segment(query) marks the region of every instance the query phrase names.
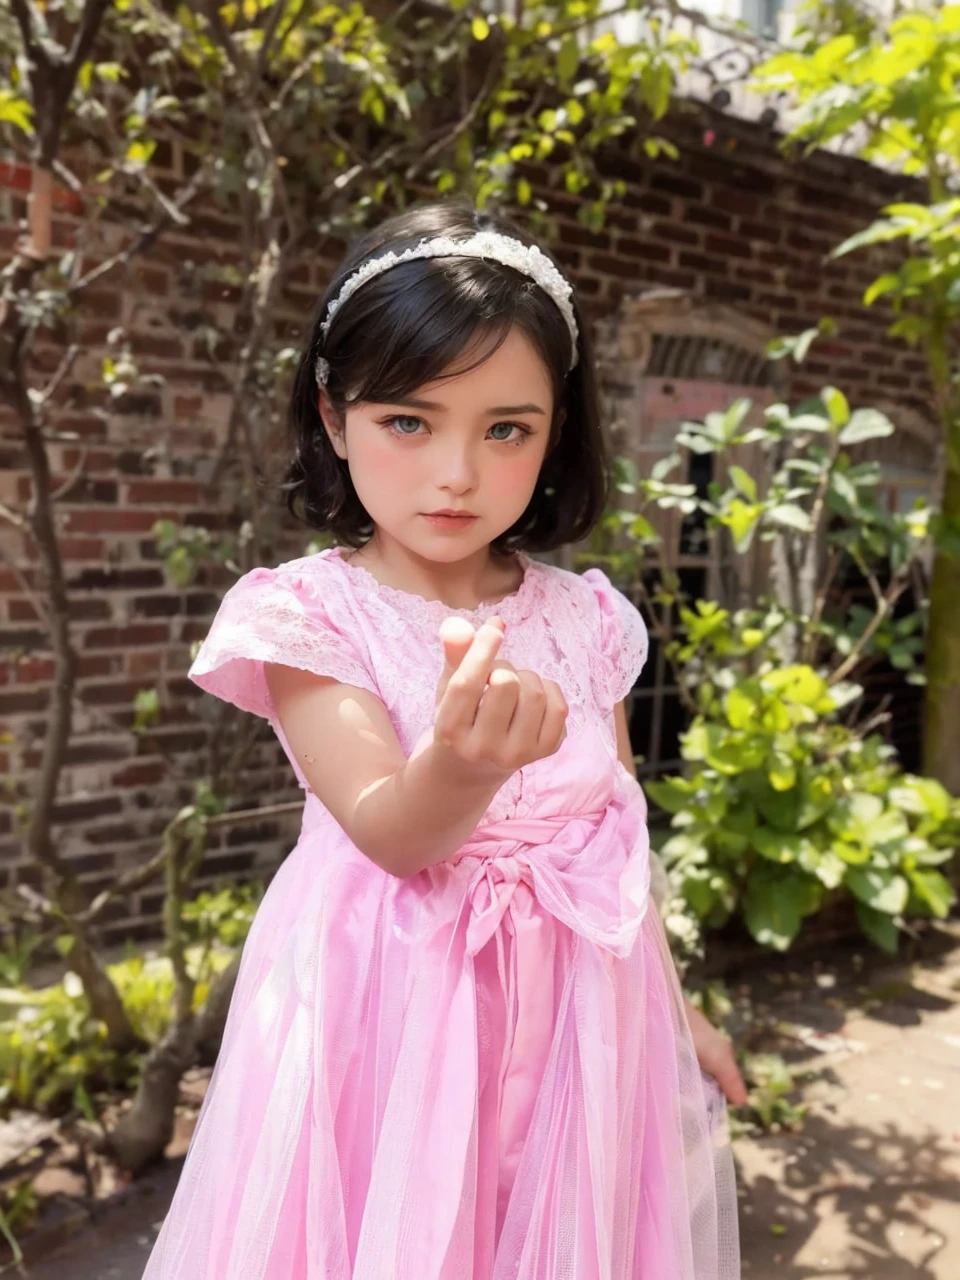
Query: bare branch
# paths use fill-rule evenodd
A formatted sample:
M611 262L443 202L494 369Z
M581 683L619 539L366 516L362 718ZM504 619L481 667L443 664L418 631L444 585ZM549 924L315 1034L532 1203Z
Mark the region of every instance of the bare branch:
M109 6L111 0L86 0L75 37L64 69L70 77L70 89L72 93L73 81L80 68L86 60L102 23L105 12Z
M885 593L881 593L874 616L843 663L829 676L828 684L833 685L841 681L854 670L860 660L864 650L892 610L896 602L909 585L909 577L894 579ZM875 576L870 573L871 589L877 586Z
M33 4L25 0L11 0L11 7L20 30L25 51L30 61L39 66L48 66L49 60L42 35L45 25L42 16Z
M295 28L306 6L306 0L301 0L291 7L287 21L282 32L278 36L278 31L285 12L285 6L280 0L276 0L264 31L260 48L257 57L255 71L258 79L262 78L266 67L268 55L272 52L273 38L277 36L276 47L282 50L284 44L291 31Z
M51 493L51 501L55 503L64 499L76 484L84 470L89 450L84 448L73 471L60 488Z
M128 247L109 258L66 289L66 297L72 299L121 265L125 265L141 253L148 249L173 220L172 210L180 211L195 198L208 176L208 166L201 166L171 204L171 213L166 212L152 224L142 228Z
M53 398L62 382L72 367L79 353L79 345L71 344L65 353L56 371L47 386L40 395L40 404L46 404Z
M486 101L500 73L503 60L502 45L494 56L490 56L486 73L482 84L463 116L453 127L427 149L421 158L407 170L407 176L411 177L457 140L463 133L473 125L483 105Z
M20 531L29 534L30 532L30 526L26 517L17 513L2 503L0 503L0 518L5 519Z

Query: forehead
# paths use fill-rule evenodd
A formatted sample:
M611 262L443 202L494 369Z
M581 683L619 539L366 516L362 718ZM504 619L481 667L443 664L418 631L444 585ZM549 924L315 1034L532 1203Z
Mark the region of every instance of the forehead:
M481 337L456 358L439 377L414 389L411 394L438 402L450 401L482 395L485 401L492 395L499 396L498 403L513 404L531 401L548 412L553 402L552 381L549 371L536 347L521 329L515 326L491 352L490 341Z

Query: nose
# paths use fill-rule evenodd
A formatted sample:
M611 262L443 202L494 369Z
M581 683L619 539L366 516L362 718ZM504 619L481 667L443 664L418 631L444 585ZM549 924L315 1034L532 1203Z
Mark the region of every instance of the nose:
M477 484L478 471L472 448L467 442L451 442L450 447L444 451L439 478L439 487L453 494L464 495L476 488Z

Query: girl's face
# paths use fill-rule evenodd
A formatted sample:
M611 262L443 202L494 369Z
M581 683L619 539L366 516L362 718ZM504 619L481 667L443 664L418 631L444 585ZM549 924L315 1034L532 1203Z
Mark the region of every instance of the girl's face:
M548 448L554 409L551 381L540 356L522 332L515 328L486 362L469 371L422 386L402 400L388 404L362 403L348 405L342 430L327 428L336 451L348 464L355 490L380 535L388 535L411 553L429 562L454 563L483 550L518 520L529 503ZM320 401L325 424L336 422L328 402Z

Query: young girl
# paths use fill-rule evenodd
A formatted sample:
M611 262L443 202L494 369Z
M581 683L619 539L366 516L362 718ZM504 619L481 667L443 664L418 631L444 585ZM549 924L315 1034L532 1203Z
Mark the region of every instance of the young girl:
M735 1194L721 1096L697 1065L713 1066L737 1101L743 1089L725 1042L685 1009L650 888L644 799L634 778L623 705L647 653L642 619L598 570L579 577L528 557L583 538L603 509L605 470L593 369L584 321L569 284L549 258L510 227L448 204L399 216L363 242L338 273L322 301L294 386L290 504L311 526L335 534L339 548L246 575L228 594L190 674L201 687L271 721L306 793L301 839L272 882L249 935L218 1065L169 1215L144 1280L724 1280L739 1276Z

